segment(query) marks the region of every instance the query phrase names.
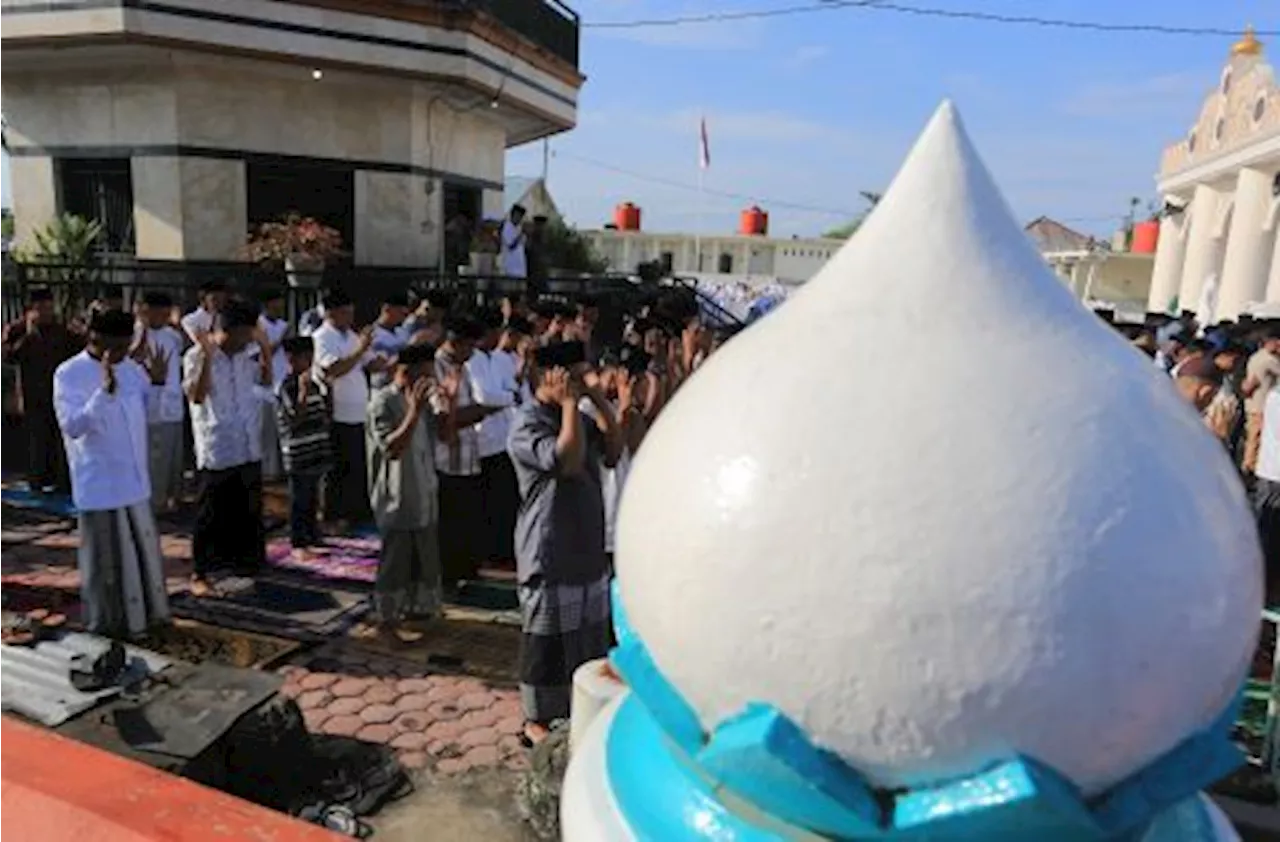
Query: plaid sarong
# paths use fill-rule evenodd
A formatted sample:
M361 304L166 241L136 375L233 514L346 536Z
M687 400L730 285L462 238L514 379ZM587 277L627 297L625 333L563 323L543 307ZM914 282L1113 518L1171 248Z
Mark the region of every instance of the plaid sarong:
M583 585L548 585L537 577L519 587L518 593L522 617L522 634L520 658L520 686L522 707L527 720L545 724L569 716L572 674L582 663L605 656L611 644L609 576L605 575L596 581Z

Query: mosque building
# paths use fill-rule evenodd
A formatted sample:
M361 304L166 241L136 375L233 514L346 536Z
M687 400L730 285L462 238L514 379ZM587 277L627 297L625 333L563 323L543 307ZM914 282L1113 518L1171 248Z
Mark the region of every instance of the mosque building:
M1263 46L1251 29L1231 49L1229 59L1213 92L1207 97L1186 136L1163 151L1157 186L1165 202L1147 309L1156 312L1194 310L1204 323L1234 318L1243 313L1280 310L1280 134L1280 91L1273 68L1265 61Z
M357 265L434 266L443 252L444 221L462 213L472 219L503 215L505 149L573 128L580 86L578 17L559 0L465 3L442 0L181 0L141 3L122 0L3 0L3 101L18 244L60 212L98 219L105 227L108 250L156 260L230 260L251 226L297 211L336 228Z

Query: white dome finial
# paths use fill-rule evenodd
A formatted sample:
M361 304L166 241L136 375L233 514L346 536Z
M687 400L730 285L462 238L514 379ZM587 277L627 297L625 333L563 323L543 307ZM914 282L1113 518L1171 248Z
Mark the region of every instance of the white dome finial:
M963 777L1019 753L1056 768L1089 795L1103 791L1213 721L1234 696L1252 651L1261 599L1260 551L1238 478L1216 441L1151 365L1078 304L1050 272L1012 216L949 104L943 102L866 224L793 300L725 346L678 392L649 435L633 466L620 514L617 559L622 595L632 626L665 676L711 730L751 702L769 703L878 786L915 786Z

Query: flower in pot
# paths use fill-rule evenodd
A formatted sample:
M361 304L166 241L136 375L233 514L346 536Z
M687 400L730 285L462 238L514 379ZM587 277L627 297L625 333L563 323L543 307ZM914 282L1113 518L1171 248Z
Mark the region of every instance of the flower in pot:
M342 253L342 238L338 231L310 217L290 212L282 220L263 223L252 230L240 252L241 258L268 265L282 267L291 286L304 287L318 287L326 261Z

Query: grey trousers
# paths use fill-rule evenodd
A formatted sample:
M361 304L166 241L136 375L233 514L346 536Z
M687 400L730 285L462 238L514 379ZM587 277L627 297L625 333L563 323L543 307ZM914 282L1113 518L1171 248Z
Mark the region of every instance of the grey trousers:
M153 507L158 509L166 505L169 500L175 500L180 496L184 466L184 440L183 421L152 424L148 426L149 464L152 491L151 500Z

